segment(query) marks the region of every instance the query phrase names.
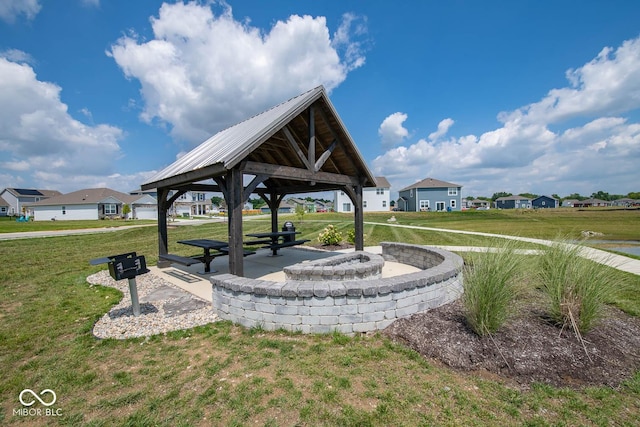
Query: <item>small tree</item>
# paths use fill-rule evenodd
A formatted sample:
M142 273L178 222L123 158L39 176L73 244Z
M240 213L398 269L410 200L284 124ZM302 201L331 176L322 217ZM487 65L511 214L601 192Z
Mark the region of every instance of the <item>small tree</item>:
M129 213L131 213L131 209L129 205L128 204L124 204L122 210L122 214L124 215L125 219L128 217Z
M299 221L302 222L305 214L306 212L303 205L297 204L295 210L295 214Z

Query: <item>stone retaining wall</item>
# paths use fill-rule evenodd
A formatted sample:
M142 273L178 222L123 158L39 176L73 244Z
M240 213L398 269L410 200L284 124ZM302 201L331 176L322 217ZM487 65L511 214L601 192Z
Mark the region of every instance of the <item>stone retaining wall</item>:
M274 282L247 278L226 274L211 277L213 297L213 308L221 319L229 320L247 327L260 327L266 330L282 329L307 333L326 333L334 331L350 334L384 329L396 319L437 307L457 299L462 291L462 258L454 253L430 247L397 243L382 243L382 255L385 260L401 262L424 270L418 272L387 278L342 281L330 280Z

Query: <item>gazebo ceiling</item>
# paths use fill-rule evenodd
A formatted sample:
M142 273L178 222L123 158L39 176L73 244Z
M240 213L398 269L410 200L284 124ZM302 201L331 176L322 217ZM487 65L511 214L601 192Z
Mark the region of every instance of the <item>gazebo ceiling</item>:
M375 181L362 157L327 96L324 88L320 86L216 134L142 185L142 189L163 188L220 191L216 184L207 185L206 180L225 176L231 168L237 167L246 175L262 176L262 185L253 191L258 193L274 191L280 194L331 190L358 185L365 187L375 186Z

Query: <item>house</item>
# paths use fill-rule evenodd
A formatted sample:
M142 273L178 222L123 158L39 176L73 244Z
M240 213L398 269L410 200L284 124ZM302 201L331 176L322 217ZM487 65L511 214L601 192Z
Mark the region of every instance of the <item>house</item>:
M611 206L612 204L611 202L593 198L589 198L581 201L576 201L573 205L573 207L602 207Z
M36 221L57 220L90 220L110 218L122 218L126 217L152 219L157 218L157 200L148 194L140 195L130 195L106 188L92 188L79 190L71 193L58 195L29 205ZM129 205L130 214L123 214L124 205Z
M0 217L7 216L9 215L10 204L5 200L1 197L0 198Z
M498 198L495 202L496 208L501 209L529 209L533 206L531 205L532 199L522 196L507 196Z
M531 204L533 208L557 208L559 205L559 201L552 197L543 195L532 199Z
M390 210L390 182L384 177L375 177L376 186L374 187L363 188L363 212L382 212ZM334 208L336 212L353 212L353 207L350 198L342 191L336 191L334 194Z
M622 198L621 199L617 199L612 202L613 206L626 207L640 206L640 199Z
M295 211L295 205L290 203L286 201L282 201L279 206L278 209L278 213L294 213ZM271 214L271 210L268 206L264 206L260 208L260 210L262 214Z
M288 205L293 206L294 212L297 207L302 206L305 212L310 213L316 213L317 206L315 202L304 199L298 198L290 198L286 201ZM282 203L279 208L279 212L282 212L283 206Z
M8 203L8 208L5 215L9 216L32 215L32 213L26 205L28 205L52 197L63 194L58 191L54 190L22 189L18 188L5 188L0 194L0 198L4 199L4 201Z
M461 185L443 181L432 178L425 178L425 179L407 187L399 191L398 210L403 211L461 211Z
M491 201L487 200L478 199L475 199L467 201L467 207L473 209L485 209L490 208Z
M575 204L579 202L579 200L577 199L564 199L562 203L562 207L574 207Z

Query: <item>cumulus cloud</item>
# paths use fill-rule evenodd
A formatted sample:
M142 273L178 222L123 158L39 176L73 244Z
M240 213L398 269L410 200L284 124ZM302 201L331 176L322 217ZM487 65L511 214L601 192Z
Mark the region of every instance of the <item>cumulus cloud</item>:
M568 86L562 88L552 89L540 101L529 104L510 112L501 112L498 116L502 127L479 134L441 140L454 122L450 119L442 120L434 132L410 145L392 148L373 161L374 174L387 176L396 190L428 176L463 184L467 194L490 195L497 191L546 193L579 192L586 194L599 190L624 193L637 190L640 174L637 166L640 160L640 125L623 116L637 111L640 107L640 37L622 43L617 49L605 48L592 60L578 68L567 71ZM563 182L563 188L557 188L557 182ZM562 127L569 122L573 127Z
M264 31L235 19L229 6L225 4L217 5L221 10L215 15L211 4L180 3L162 4L157 17L151 18L153 40L146 41L134 34L120 38L107 53L112 57L127 77L140 81L144 107L141 117L146 123L157 121L171 125L172 136L195 144L200 142L219 130L233 124L278 102L322 84L330 91L345 80L348 73L364 64L365 59L363 43L366 32L366 22L353 14L345 14L332 38L325 18L293 15L284 21L277 21L269 31Z
M409 133L407 129L402 125L408 117L406 113L396 112L385 118L379 127L378 132L381 138L382 145L388 147L397 145L403 142L408 137Z
M34 18L39 13L41 6L38 0L0 0L0 19L12 24L18 16L23 15L30 20Z
M67 105L62 102L60 96L61 88L53 83L38 80L34 71L29 65L14 62L0 56L0 159L0 166L3 170L16 172L16 177L7 182L19 182L18 173L28 171L37 178L39 171L45 171L49 175L58 175L66 177L70 175L87 176L104 175L113 173L113 159L121 156L118 141L122 136L122 131L118 128L103 124L88 126L74 119L67 111ZM45 174L38 182L42 184L47 183Z

